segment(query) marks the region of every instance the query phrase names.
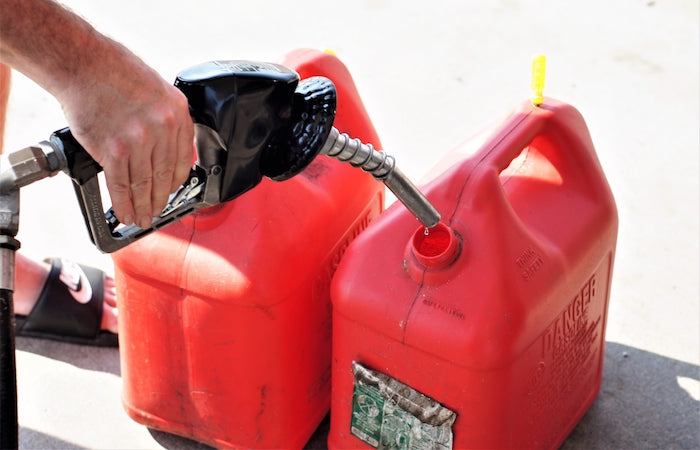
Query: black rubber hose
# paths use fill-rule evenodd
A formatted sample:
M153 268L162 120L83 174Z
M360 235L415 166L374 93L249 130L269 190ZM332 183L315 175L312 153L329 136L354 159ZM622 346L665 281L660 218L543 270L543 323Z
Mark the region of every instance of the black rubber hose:
M12 290L0 289L0 449L18 449L17 385L16 387L16 379L15 342L13 317Z

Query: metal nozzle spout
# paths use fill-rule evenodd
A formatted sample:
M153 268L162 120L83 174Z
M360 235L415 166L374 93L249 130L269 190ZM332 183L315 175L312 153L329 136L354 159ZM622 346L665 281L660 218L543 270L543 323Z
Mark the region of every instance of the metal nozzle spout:
M384 152L377 151L369 144L365 144L357 139L352 139L345 133L341 133L333 127L320 153L339 159L363 170L369 173L378 180L383 182L417 219L427 228L431 228L437 225L441 218L440 214L429 201L404 174L396 167L394 157Z

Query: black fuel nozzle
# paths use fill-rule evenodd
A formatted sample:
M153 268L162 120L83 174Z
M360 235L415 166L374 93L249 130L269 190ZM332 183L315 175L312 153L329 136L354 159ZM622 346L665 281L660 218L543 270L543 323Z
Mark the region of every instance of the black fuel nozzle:
M247 61L216 61L198 65L179 73L175 85L187 96L195 128L198 166L209 172L214 169L220 169L222 173L218 202L228 201L257 185L263 176L281 180L294 176L313 160L331 129L335 113L335 93L332 83L310 80L300 82L298 74L281 65ZM293 129L302 120L306 129L296 134ZM313 121L325 123L325 128Z

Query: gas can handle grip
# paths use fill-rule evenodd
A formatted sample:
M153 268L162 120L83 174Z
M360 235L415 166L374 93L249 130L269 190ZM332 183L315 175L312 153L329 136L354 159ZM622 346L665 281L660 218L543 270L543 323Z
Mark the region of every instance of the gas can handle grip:
M546 137L555 141L553 145L548 145L545 156L560 173L566 173L569 178L579 173L602 173L588 129L582 116L573 106L548 98L540 105L534 106L529 101L524 103L511 117L508 123L492 137L487 145L490 149L482 161L492 166L500 173L506 169L514 159L518 157L525 148L529 146L539 137Z
M498 173L503 172L522 151L526 147L540 134L545 125L544 117L540 114L534 114L528 111L518 111L491 139L488 145L491 147L486 154L484 162L497 169Z

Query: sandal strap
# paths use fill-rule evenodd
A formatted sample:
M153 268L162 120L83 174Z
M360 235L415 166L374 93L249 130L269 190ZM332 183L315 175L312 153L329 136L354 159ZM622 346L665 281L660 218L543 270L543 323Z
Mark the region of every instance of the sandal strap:
M78 302L69 288L61 279L61 274L64 269L64 264L60 258L52 258L46 261L51 263L50 273L35 305L26 317L18 331L33 333L44 333L85 338L95 338L100 332L102 319L104 286L105 275L101 270L81 265L76 265L80 268L78 290L73 293L84 293L86 289L91 289L92 294L89 300L85 303ZM86 282L90 285L81 285Z

